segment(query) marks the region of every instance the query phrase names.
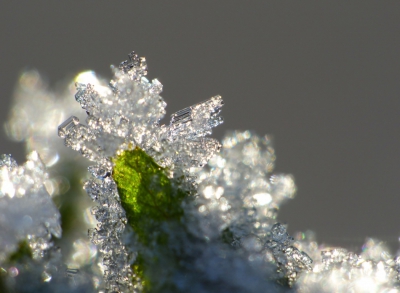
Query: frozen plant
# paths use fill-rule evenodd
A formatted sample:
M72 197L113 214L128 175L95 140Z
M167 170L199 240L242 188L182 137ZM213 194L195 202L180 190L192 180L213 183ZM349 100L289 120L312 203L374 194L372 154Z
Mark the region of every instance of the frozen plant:
M223 103L221 97L217 96L206 101L180 111L173 115L169 126L159 125L159 120L164 116L166 104L159 95L163 87L158 80L149 81L144 77L148 71L145 60L132 53L129 61L123 62L118 68L114 68L114 78L110 83L110 87L99 82L99 86L78 84L76 99L87 113L87 126L79 123L79 119L73 116L59 126L59 135L65 139L65 144L97 164L88 168L94 178L85 183L85 189L93 200L100 204L92 210L99 222L97 228L91 230L90 234L93 242L99 245L103 256L104 275L110 291L132 287L132 278L136 279L133 289L141 290L144 282L141 275L141 256L136 257L135 267L140 267L132 272L128 252L122 240L122 234L127 223L135 227L136 236L143 242L150 241L147 236L153 232L154 227L147 227L147 222L153 220L144 218L148 214L148 210L139 218L140 209L145 209L148 204L154 204L153 210L160 209L155 202L165 197L164 209L170 209L170 201L181 201L186 194L193 192L190 168L204 165L221 146L216 140L203 137L211 132L211 129L222 122L218 114ZM143 200L135 198L143 189L152 189L143 197L148 197L142 207L138 208L135 202ZM176 210L166 217L179 217L182 213L180 205L174 202ZM122 181L129 180L126 184L117 185L115 181ZM115 176L120 177L114 181Z
M165 114L166 104L161 96L162 86L158 80L148 81L146 60L131 52L128 60L113 68L113 78L109 84L91 72L83 72L76 76L76 103L71 103L71 83L61 92L50 92L36 71L24 72L17 87L13 114L5 127L9 136L26 144L27 151L35 150L23 166L18 166L10 156L2 156L0 163L0 291L11 292L189 292L193 293L226 292L392 292L399 292L400 258L390 254L385 246L376 240L368 239L359 255L343 249L318 244L312 232L298 233L291 237L283 224L276 222L280 206L295 195L296 187L291 175L273 173L275 153L269 136L259 136L250 131L236 131L227 134L221 143L207 136L223 121L219 115L223 102L220 95L173 113L168 125L159 125ZM64 258L53 240L61 235L60 213L53 202L61 192L60 176L70 183L71 190L63 196L72 196L75 210L85 210L78 200L80 193L74 189L84 177L76 171L87 165L91 178L85 182L83 188L96 205L90 210L96 221L90 220L91 215L85 214L92 227L89 231L90 245L80 236L73 238L63 237L61 243L74 241ZM89 160L80 159L56 140L52 130L58 125L58 134L67 146ZM72 229L85 229L85 225L76 224ZM38 157L43 155L44 165Z
M275 286L270 275L274 269L271 260L275 257L277 265L282 265L280 278L288 278L290 284L301 270L309 267L311 260L291 246L289 241L283 242L274 231L270 232L279 203L294 194L294 183L290 176L280 175L266 178L273 165L274 157L272 148L268 146L268 142L253 136L249 142L227 149L227 153L237 153L237 163L242 162L244 167L242 176L244 183L247 176L245 172L253 169L255 181L248 180L241 191L239 178L224 176L220 186L208 186L203 190L216 188L217 193L226 188L229 198L221 197L216 200L227 202L221 212L226 212L213 227L213 231L206 231L207 219L204 206L197 208L202 199L197 192L195 178L199 176L204 179L209 175L196 174L221 147L218 141L204 136L211 133L212 128L222 123L219 113L223 103L220 95L172 114L170 125L158 125L165 113L165 103L160 95L162 86L158 80L148 81L145 77L147 70L145 60L132 53L130 59L113 68L114 77L108 85L77 84L78 91L75 97L87 114L87 125L81 124L78 118L72 116L59 126L59 135L65 140L65 144L97 164L88 168L93 177L84 185L90 197L99 205L92 210L100 224L89 232L92 241L99 246L103 257L102 263L107 290L111 292L129 290L140 292L231 292L259 292L260 288L271 288ZM232 190L226 187L224 180L239 180ZM235 157L230 161L225 170L234 169ZM248 249L236 249L235 240ZM237 282L232 281L232 274L238 274ZM252 244L251 236L260 244ZM258 142L263 149L260 153Z

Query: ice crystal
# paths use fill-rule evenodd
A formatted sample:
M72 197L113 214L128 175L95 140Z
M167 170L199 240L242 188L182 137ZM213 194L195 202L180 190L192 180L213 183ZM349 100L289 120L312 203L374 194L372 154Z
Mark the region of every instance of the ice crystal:
M35 151L28 155L27 162L22 166L18 166L14 159L8 155L2 155L0 162L0 245L2 249L0 252L0 259L4 260L8 254L16 250L18 244L22 241L28 241L35 258L41 257L44 251L51 246L50 242L51 236L61 237L60 215L44 186L47 176L44 165Z
M218 115L220 108L223 104L221 97L217 96L197 105L181 110L173 115L169 126L161 126L157 123L164 117L166 104L161 97L162 86L158 80L149 81L145 78L146 68L143 58L139 59L133 52L130 56L131 62L126 61L121 64L119 68L114 68L114 78L108 87L100 82L96 88L91 84L77 84L77 90L76 99L87 112L87 126L80 124L76 117L72 117L59 127L59 135L65 138L65 144L93 161L102 162L109 157L115 155L116 151L138 146L154 158L162 166L188 168L205 164L212 155L219 148L219 144L216 140L203 137L211 132L211 128L216 126L222 122Z
M96 248L87 237L87 229L95 224L95 219L85 211L89 208L90 202L85 195L81 185L81 179L85 176L88 164L80 155L65 147L57 134L57 126L72 114L82 118L86 117L86 113L71 97L75 92L75 82L91 82L95 85L99 80L92 71L86 71L78 74L74 77L57 83L55 87L51 88L37 70L26 70L21 74L13 94L13 104L9 118L5 125L6 134L13 140L24 142L26 152L37 151L46 167L49 175L45 182L46 189L56 202L62 217L63 239L57 243L62 246L64 260L68 266L81 269L85 267L90 269L94 279L99 278L100 274L95 266L88 267L97 256Z
M60 214L45 187L45 182L49 179L44 165L36 152L32 152L27 157L26 163L22 166L18 166L15 160L10 155L1 155L0 160L0 285L0 292L69 292L73 290L91 292L91 283L84 279L67 277L67 267L62 263L60 250L53 244L52 237L61 237Z
M220 96L216 96L204 102L184 109L174 114L169 125L159 125L160 119L164 116L166 104L160 96L162 86L158 80L148 81L145 77L147 70L145 60L134 53L129 55L130 60L122 63L118 68L114 68L114 77L109 86L99 81L96 86L89 84L77 84L76 99L87 113L87 125L80 124L79 119L73 116L59 126L59 136L63 137L67 146L79 152L85 157L97 163L88 169L94 178L85 183L85 188L90 197L100 205L92 210L100 224L89 232L92 241L99 246L103 256L103 268L108 291L122 291L127 288L141 290L140 273L132 273L130 268L131 260L122 239L122 234L127 222L126 211L122 208L116 184L111 175L113 171L113 162L109 158L136 148L143 151L162 168L168 168L164 174L175 181L183 175L185 179L179 183L190 191L192 184L190 173L191 168L204 165L220 147L218 141L203 136L210 134L212 128L223 122L218 115L223 103ZM132 277L137 280L132 286Z
M200 196L198 200L199 211L204 214L205 227L218 227L214 231L210 231L208 237L215 237L212 233L228 228L239 238L255 231L265 236L276 221L277 212L281 204L295 195L295 185L292 176L281 174L272 174L275 160L275 154L269 136L260 137L249 131L234 132L226 136L223 141L223 147L220 153L213 157L209 162L207 168L199 172L198 179Z
M317 243L314 232L308 231L304 233L296 233L295 240L297 247L305 251L313 258L314 262L311 272L300 277L296 284L297 292L351 292L355 293L368 292L400 292L399 287L399 257L391 254L390 251L383 242L376 239L368 238L357 253L344 248L331 246Z
M113 68L113 78L109 84L91 74L90 82L77 82L76 100L88 115L84 125L74 115L58 126L58 133L66 145L95 163L87 169L93 177L84 184L84 188L96 205L91 211L98 222L97 226L89 230L89 237L102 254L99 264L102 269L106 292L190 292L194 293L227 292L383 292L399 292L400 259L390 255L385 247L373 240L368 240L362 253L356 254L340 248L331 248L318 245L311 233L300 233L291 238L283 224L276 221L280 206L295 195L296 187L291 175L273 173L275 153L269 136L261 137L250 131L228 133L221 146L217 140L205 137L223 121L219 115L223 103L220 95L172 114L169 125L160 125L160 120L164 117L166 104L160 95L163 87L159 81L146 79L147 67L145 59L132 52L128 60Z
M281 283L282 279L291 287L292 287L302 271L311 271L311 265L313 261L305 252L301 251L296 247L292 245L293 239L286 231L285 227L279 223L277 223L272 227L271 232L271 239L267 241L266 245L271 251L273 255L274 259L278 266L278 270Z
M355 293L368 292L376 293L381 292L400 292L398 280L399 273L398 258L391 255L387 247L381 242L375 239L368 239L362 248L362 252L358 254L349 251L343 248L318 246L314 239L312 238L299 241L301 247L314 255L315 264L311 273L301 276L296 285L298 292L353 292Z
M199 196L196 200L199 216L201 232L209 239L216 238L223 236L232 246L246 250L250 255L250 260L261 259L267 262L275 262L278 266L278 279L287 279L287 283L291 286L297 278L300 272L310 270L312 260L305 254L292 245L293 239L287 234L285 226L276 222L277 211L283 202L293 197L295 192L295 185L293 179L290 175L278 174L272 174L275 158L275 154L269 136L261 137L249 131L231 133L224 138L222 151L211 159L208 168L199 173Z

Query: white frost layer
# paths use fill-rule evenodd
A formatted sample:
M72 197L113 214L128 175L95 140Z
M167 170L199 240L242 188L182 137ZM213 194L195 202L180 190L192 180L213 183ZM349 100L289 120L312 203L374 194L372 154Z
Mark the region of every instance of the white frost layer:
M2 249L0 253L0 261L15 250L20 241L27 240L36 255L33 256L40 256L42 252L48 248L51 235L57 237L61 237L60 214L58 210L55 206L45 188L44 183L47 177L44 166L36 152L33 152L27 156L27 162L22 166L18 166L11 156L3 155L0 160L0 246Z

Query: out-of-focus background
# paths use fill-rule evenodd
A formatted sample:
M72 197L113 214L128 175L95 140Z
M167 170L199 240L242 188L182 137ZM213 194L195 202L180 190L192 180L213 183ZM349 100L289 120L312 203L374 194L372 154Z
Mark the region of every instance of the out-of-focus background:
M181 1L1 1L0 6L0 124L4 124L8 117L14 87L22 70L28 68L37 68L52 85L83 70L92 69L109 80L111 76L109 65L125 60L132 49L147 58L150 78L158 78L164 86L163 96L167 103L168 114L220 93L226 102L223 111L225 123L212 134L220 139L227 130L250 129L260 134L273 134L277 156L276 171L294 174L298 188L297 196L281 209L279 219L289 224L289 232L311 229L316 232L318 241L352 248L361 246L367 236L383 239L396 251L400 234L400 81L400 1L205 1ZM0 153L12 153L20 163L24 160L23 144L7 140L2 127L0 138Z

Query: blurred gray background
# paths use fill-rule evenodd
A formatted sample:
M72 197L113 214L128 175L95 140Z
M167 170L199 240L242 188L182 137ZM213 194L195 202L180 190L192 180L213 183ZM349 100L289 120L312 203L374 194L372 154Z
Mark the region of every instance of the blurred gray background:
M250 129L260 134L273 134L277 155L277 171L294 174L298 188L297 197L282 208L279 219L288 223L290 232L310 229L316 231L318 241L355 248L361 245L366 237L377 237L387 242L393 249L397 249L400 232L400 114L400 1L207 1L2 1L0 5L0 124L6 121L14 87L20 72L25 68L37 68L53 84L62 79L83 70L91 69L110 79L109 65L125 60L129 51L134 50L147 58L150 78L158 78L164 86L163 96L168 104L168 114L220 93L226 102L222 112L226 122L213 133L220 139L227 130ZM2 128L0 139L0 153L12 153L20 162L24 160L23 146L7 140Z

